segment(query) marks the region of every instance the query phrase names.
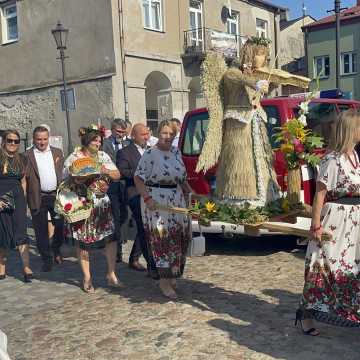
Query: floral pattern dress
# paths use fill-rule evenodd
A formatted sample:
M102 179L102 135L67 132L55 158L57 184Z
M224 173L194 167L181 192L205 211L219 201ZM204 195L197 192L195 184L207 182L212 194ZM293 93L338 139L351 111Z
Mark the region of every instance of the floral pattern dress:
M332 152L324 157L320 165L320 170L317 180L325 185L327 189L327 193L321 215L321 221L324 231L332 234L332 240L321 244L314 241L309 241L305 262L305 283L301 303L303 308L310 311L316 320L342 326L360 326L360 198L354 195L360 191L360 165L352 163L346 155L342 155Z
M105 193L96 195L92 193L93 208L90 217L86 220L66 225L65 236L71 238L79 244L80 248L86 249L93 248L100 248L104 247L106 242L115 241L114 234L114 225L109 196ZM66 160L64 164L64 178L66 179L69 175L69 168L74 161L85 156L80 150L70 155ZM117 168L108 155L102 151L98 151L98 160L100 164L105 166L108 170L116 170ZM97 187L96 184L97 180L92 180L92 182L86 185L90 187ZM83 194L79 194L80 201L82 199Z
M154 259L157 271L160 278L174 278L179 277L183 274L186 258L186 254L190 239L189 226L189 221L187 217L183 215L171 212L159 210L150 211L142 199L141 204L145 235L149 249ZM139 162L135 175L141 178L147 186L147 190L155 202L171 207L186 207L186 202L180 185L186 180L186 171L181 156L180 152L177 148L173 147L168 151L163 151L155 147L146 151Z

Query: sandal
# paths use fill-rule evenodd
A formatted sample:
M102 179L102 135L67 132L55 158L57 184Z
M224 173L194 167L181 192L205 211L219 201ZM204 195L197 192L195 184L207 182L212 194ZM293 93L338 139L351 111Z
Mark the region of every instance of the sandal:
M306 312L301 309L298 309L296 312L295 326L297 326L298 321L300 323L301 329L304 335L315 336L321 335L320 334L320 333L316 328L312 327L306 330L304 329L302 321L307 319L311 319L311 317L309 316L305 317L306 313Z
M87 281L83 280L83 286L82 288L84 292L89 293L95 293L95 290L92 284L91 280Z
M107 283L108 287L115 288L125 288L125 285L120 281L116 278L116 280L112 279L114 278L109 278L107 275L106 280L107 278Z
M178 299L178 295L176 293L172 288L168 289L165 289L160 286L159 287L163 295L164 296L169 299L172 300L176 300Z

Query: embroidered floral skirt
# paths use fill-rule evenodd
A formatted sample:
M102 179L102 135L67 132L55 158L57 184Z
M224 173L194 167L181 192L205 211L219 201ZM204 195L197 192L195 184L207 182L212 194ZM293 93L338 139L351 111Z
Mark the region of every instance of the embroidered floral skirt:
M305 283L301 302L301 306L312 313L316 319L336 325L345 326L360 326L360 205L344 205L333 203L326 203L322 211L322 224L325 231L332 234L332 240L321 244L311 240L308 246L305 263Z
M107 242L115 241L114 232L114 225L110 203L110 201L107 195L100 198L94 198L94 207L90 216L86 221L82 221L66 225L65 235L69 238L78 243L80 248L86 249L95 248L103 248Z
M176 278L182 275L185 267L186 255L190 239L188 217L179 214L163 211L150 211L146 206L142 199L142 214L146 239L149 250L154 259L157 271L160 278ZM181 189L173 189L155 188L149 187L148 190L152 198L158 203L172 207L187 207Z

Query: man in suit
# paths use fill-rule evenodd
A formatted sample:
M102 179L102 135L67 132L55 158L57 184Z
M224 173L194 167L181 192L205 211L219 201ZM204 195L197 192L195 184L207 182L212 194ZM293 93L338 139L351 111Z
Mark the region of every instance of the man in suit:
M118 243L117 258L118 262L122 261L122 245L123 239L121 239L121 230L122 224L126 221L127 217L126 192L124 180L120 180L111 182L109 187L108 194L111 204L115 227L115 235ZM117 118L111 122L111 131L112 133L110 137L104 140L102 148L111 158L114 163L116 163L116 155L119 150L130 143L130 141L126 139L128 123L124 120Z
M63 242L63 221L61 217L55 213L54 208L57 187L62 179L62 175L64 159L62 151L49 145L49 132L47 128L43 126L37 126L33 132L33 147L25 152L27 160L26 179L27 187L26 192L28 205L30 209L36 239L37 247L43 261L42 271L51 271L54 259L58 263L62 262L60 248ZM50 213L51 219L54 226L54 233L51 248L48 230L48 213Z
M137 226L137 234L129 259L129 267L138 271L145 271L146 269L139 263L139 259L142 253L147 263L148 271L155 269L155 265L152 259L149 255L147 244L144 235L144 230L141 213L140 198L135 186L133 178L139 161L146 149L149 136L149 131L144 124L135 124L132 129L132 144L118 151L116 164L122 176L126 182L127 195L128 199L128 204L131 210Z

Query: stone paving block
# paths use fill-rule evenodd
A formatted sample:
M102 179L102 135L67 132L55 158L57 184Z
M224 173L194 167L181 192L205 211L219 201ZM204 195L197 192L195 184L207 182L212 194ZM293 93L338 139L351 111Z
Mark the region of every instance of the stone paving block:
M32 246L32 262L36 278L32 284L22 284L21 279L21 267L17 253L10 253L8 271L10 276L0 284L0 327L8 334L10 354L13 360L86 360L90 359L153 360L193 360L301 359L354 360L360 358L357 347L359 332L355 330L341 329L320 325L321 335L316 338L305 337L292 325L303 283L304 253L270 249L265 250L248 248L241 252L230 249L216 251L210 256L189 259L184 278L179 281L179 302L168 301L159 294L158 284L144 275L128 269L127 264L118 265L119 276L127 288L116 291L105 286L106 263L102 252L98 251L92 254L96 293L92 296L80 290L81 274L74 258L68 257L63 265L54 267L53 272L45 274L38 272L42 263ZM132 245L130 241L124 248L124 260L128 257ZM74 248L66 247L63 252L68 256L74 253ZM238 244L232 243L233 248L238 248Z

